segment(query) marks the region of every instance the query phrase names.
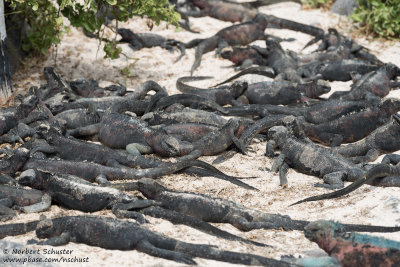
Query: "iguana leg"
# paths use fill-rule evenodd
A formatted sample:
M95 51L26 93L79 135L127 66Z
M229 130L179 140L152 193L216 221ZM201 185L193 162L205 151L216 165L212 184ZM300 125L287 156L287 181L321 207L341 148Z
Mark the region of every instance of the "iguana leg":
M127 152L132 154L131 152L135 153L137 152L136 151L141 154L149 154L153 153L151 146L139 143L131 143L127 145L126 148ZM132 148L132 151L130 152L129 149ZM133 152L134 150L135 152Z
M254 63L253 60L249 59L245 59L242 63L238 68L240 70L244 70L252 66L253 66Z
M381 100L380 97L379 97L376 95L370 92L368 92L365 94L365 98L364 96L365 100L366 100L372 103L375 102L377 102Z
M349 158L350 161L356 164L361 163L365 163L374 161L378 158L380 154L378 150L374 149L370 149L366 154L367 155L362 156L358 156Z
M186 254L156 247L147 240L143 239L136 245L135 249L139 251L150 255L153 256L167 259L172 260L186 264L192 265L196 265L196 263L191 256Z
M284 154L280 154L275 160L271 168L271 171L276 173L281 167L284 164L285 156Z
M174 224L181 224L189 226L209 234L229 240L234 240L243 242L248 243L259 246L269 246L258 242L251 241L234 235L233 235L218 228L208 223L194 217L184 214L180 213L170 210L166 210L160 207L150 207L145 209L141 210L142 213L149 216L157 218L161 218L169 221Z
M175 63L179 61L180 61L180 60L185 54L185 47L182 43L178 42L177 41L176 45L178 48L181 54L180 55L174 62Z
M279 43L282 42L292 42L297 40L294 38L283 38L276 36L268 34L264 34L264 39L266 40L270 38Z
M219 36L216 36L216 35L209 38L205 39L200 42L196 48L195 53L195 61L191 68L191 76L193 76L193 72L200 66L201 60L202 55L210 51L214 50L217 46L219 42Z
M280 167L279 170L280 186L283 186L281 187L286 188L288 184L287 175L289 168L288 164L284 162L283 163Z
M399 163L400 161L400 155L396 154L388 154L384 156L381 162L381 163L386 164L391 164L395 165Z
M343 136L336 134L331 134L328 140L330 140L331 144L330 145L331 147L335 147L340 146L343 141Z
M46 154L51 154L56 153L56 151L54 147L46 143L47 144L42 144L35 147L30 151L30 155L32 155L37 152L42 152Z
M27 206L20 207L18 208L26 213L42 212L50 208L51 204L51 196L46 193L42 196L42 198L41 202Z
M7 174L0 174L0 184L16 185L17 184L16 180L9 175Z
M119 162L114 159L109 159L108 161L107 159L106 166L111 167L119 168L123 168L123 167Z
M13 134L9 133L2 136L0 136L0 144L7 143L14 144L18 142L23 143L24 143L20 136L17 134Z
M81 127L71 130L67 130L66 135L67 136L88 136L97 134L99 132L100 124L98 123L96 124L89 125L87 126Z
M140 213L135 211L130 211L122 209L118 209L115 205L112 209L112 212L119 218L126 218L135 219L139 224L143 224L148 222L143 215L143 214Z
M142 224L147 222L147 221L144 216L144 215L136 211L133 211L133 209L141 209L156 205L159 205L159 203L153 200L145 200L140 199L127 203L119 203L115 204L112 208L112 211L117 217L122 218L132 218Z
M9 207L8 207L4 205L0 205L0 215L10 215L15 216L16 214L16 212Z
M40 245L45 245L56 246L60 246L68 244L70 241L70 233L68 232L63 232L60 236L52 237L44 241L40 241L35 244Z
M314 185L314 186L319 187L323 187L329 189L336 189L343 188L344 186L344 182L343 182L346 176L346 173L342 171L336 171L338 172L334 172L324 175L323 180L324 180L324 184L320 184L320 183Z
M239 151L245 155L247 155L247 149L244 143L240 140L234 135L234 131L235 130L231 129L230 134L229 132L232 141L239 150Z
M15 211L4 205L1 205L0 203L0 221L7 221L13 218L13 217L17 215Z
M275 228L274 224L267 222L250 222L246 219L243 217L236 216L232 218L231 217L230 224L231 224L238 229L242 231L250 231L256 229L276 229L276 226Z
M266 147L266 151L265 155L271 158L273 158L275 155L276 142L273 140L271 140L267 142Z
M3 198L1 199L0 200L0 206L4 206L8 208L11 208L13 205L13 201L9 198Z
M98 175L95 179L95 183L96 181L99 185L106 186L111 184L108 180L106 176L107 175L102 174Z
M216 165L226 161L227 160L233 157L237 152L233 150L229 150L224 152L215 159L212 163L214 165Z
M218 43L217 49L216 49L215 53L218 57L219 56L221 55L221 51L225 48L229 46L229 44L224 40L220 40Z

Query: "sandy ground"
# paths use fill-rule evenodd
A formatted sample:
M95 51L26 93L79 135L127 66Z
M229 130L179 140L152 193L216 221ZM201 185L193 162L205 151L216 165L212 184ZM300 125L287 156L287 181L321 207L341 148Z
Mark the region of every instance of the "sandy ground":
M305 197L328 192L324 189L312 187L320 179L301 174L291 169L289 173L289 188L280 188L278 175L264 170L271 167L273 161L265 156L265 142L256 139L251 146L253 150L246 156L238 154L229 160L216 166L222 171L235 176L253 176L258 178L244 180L249 184L259 189L258 192L245 190L229 183L210 177L201 178L182 175L170 175L159 180L170 188L207 194L211 196L227 199L254 209L266 212L285 214L295 219L311 220L326 219L338 220L344 223L354 223L392 226L400 224L400 196L398 188L381 188L370 186L364 186L348 196L339 199L308 203L293 207L287 207L292 203ZM194 60L194 50L190 48L180 62L172 64L178 55L159 48L146 49L133 53L126 44L122 46L125 54L138 60L123 58L113 61L103 59L103 53L96 40L87 38L79 30L73 29L63 39L57 50L57 61L54 60L54 53L44 60L28 62L24 70L14 76L16 87L25 89L38 84L38 80L44 81L42 71L44 66L54 66L68 80L84 77L99 80L103 83L123 83L132 91L142 82L151 79L166 87L170 94L178 93L175 84L178 77L190 75L190 68ZM174 225L167 221L149 218L148 228L171 237L188 242L217 245L220 249L252 253L277 259L283 255L306 256L320 256L325 254L317 245L308 241L300 231L260 230L241 232L231 225L215 224L220 228L242 237L272 245L272 248L264 248L216 238L185 226ZM136 251L113 251L79 244L71 243L61 248L73 250L71 256L79 258L88 257L89 263L72 264L64 263L60 266L107 266L111 265L136 266L178 266L176 262L152 257ZM342 34L349 34L347 18L318 10L302 10L297 3L282 3L258 9L262 12L323 28L336 27ZM200 30L200 34L194 34L184 31L176 31L172 25L167 30L164 24L152 28L154 33L186 42L195 38L209 37L221 29L232 24L206 17L191 20L194 28ZM235 73L229 61L216 58L212 52L203 56L202 64L193 75L214 76L214 80L204 81L196 84L205 88ZM372 41L357 35L356 40L367 47L382 60L400 65L400 43L385 41ZM299 51L312 38L307 35L287 30L267 29L265 32L282 37L293 37L297 41L281 43L284 48ZM145 19L135 18L122 26L130 28L136 32L144 32L148 30ZM42 213L49 217L82 213L52 206L51 210ZM26 235L5 238L5 240L25 244L27 240L34 238L34 232ZM200 266L229 266L230 264L195 258ZM22 214L11 222L19 222L38 219L38 214ZM331 86L336 90L345 90L349 88L350 83L335 82ZM254 75L245 77L249 82L267 80L263 77ZM400 241L400 233L380 235ZM121 74L121 69L128 67L131 73L129 76ZM107 210L93 214L114 217ZM216 157L202 157L204 161L211 162ZM398 92L392 91L389 97L398 97ZM56 259L63 255L50 255ZM258 42L262 47L264 42Z

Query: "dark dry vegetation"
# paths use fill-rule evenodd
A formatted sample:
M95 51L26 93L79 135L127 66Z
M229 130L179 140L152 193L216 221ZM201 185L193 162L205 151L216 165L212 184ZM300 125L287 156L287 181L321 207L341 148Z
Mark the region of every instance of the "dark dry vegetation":
M299 201L295 204L344 196L366 183L384 187L400 187L400 158L390 154L400 149L400 103L398 99L385 98L391 90L398 88L399 66L381 61L367 49L333 28L326 32L320 28L260 13L256 9L230 3L201 0L187 1L176 10L186 18L193 16L208 16L238 22L204 39L198 38L187 43L150 34L137 34L128 29L120 29L121 42L128 42L133 50L158 46L170 50L177 46L183 56L187 49L196 49L192 74L200 64L203 54L215 50L221 57L231 61L243 71L238 76L255 73L274 79L267 82L230 81L211 88L198 88L187 83L208 77L182 77L177 80L177 88L182 93L171 95L155 81L149 80L139 85L133 93L120 84L102 87L96 81L81 79L67 82L51 66L44 69L45 84L17 96L12 107L1 109L0 210L1 219L0 238L36 231L36 239L28 240L28 244L61 246L73 242L114 250L137 250L153 256L188 264L196 264L196 257L244 265L289 266L307 266L307 259L284 257L280 260L254 254L231 251L214 246L181 241L149 230L149 217L167 220L174 224L182 224L219 238L260 247L270 247L269 241L251 240L224 230L220 224L229 224L242 232L255 230L304 231L305 237L316 243L330 255L312 260L326 266L381 266L394 266L399 260L400 243L353 232L398 232L400 227L390 226L351 224L344 222L297 220L285 215L261 211L230 201L205 194L170 189L154 179L176 173L221 179L243 190L256 191L261 190L245 182L252 177L236 177L222 172L217 165L238 153L249 154L249 146L255 138L267 140L264 156L275 159L270 171L279 173L280 185L284 188L288 186L287 172L291 169L323 179L316 186L340 190ZM265 34L265 28L272 26L308 33L314 38L308 45L318 43L317 51L306 54L284 50L280 43L286 40ZM98 215L58 216L16 224L7 224L7 220L48 210L51 204L87 213L109 210L114 214L113 218ZM350 91L335 92L327 99L319 97L330 91L330 81L353 81ZM213 164L200 160L200 156L217 156ZM265 40L265 46L248 45L255 40ZM388 154L381 163L371 163L384 154ZM354 183L344 188L345 181Z

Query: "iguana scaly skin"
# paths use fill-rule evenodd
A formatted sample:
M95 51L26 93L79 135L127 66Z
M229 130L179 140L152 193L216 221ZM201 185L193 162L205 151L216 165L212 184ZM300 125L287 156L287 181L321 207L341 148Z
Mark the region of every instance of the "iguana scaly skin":
M338 223L331 221L317 221L311 223L305 227L305 237L312 241L317 243L319 247L338 260L342 266L397 266L400 261L400 244L399 242L386 239L379 237L355 233L346 233L342 226Z

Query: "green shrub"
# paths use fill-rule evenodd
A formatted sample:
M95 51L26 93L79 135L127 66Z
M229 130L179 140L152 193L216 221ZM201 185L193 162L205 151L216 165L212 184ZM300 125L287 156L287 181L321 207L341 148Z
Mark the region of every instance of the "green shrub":
M362 29L364 29L368 33L375 33L380 36L385 38L392 39L396 39L400 38L400 0L368 0L367 5L365 0L358 0L358 6L355 10L351 17L355 22L359 22Z
M301 0L302 4L305 6L312 8L318 8L323 6L329 3L331 1L329 0Z
M83 27L86 31L99 35L101 27L106 21L106 15L100 15L109 12L119 21L126 21L134 15L146 16L154 21L157 25L162 21L167 21L168 24L178 25L180 15L173 10L173 7L168 5L168 0L84 0L80 1L68 0L6 0L15 11L24 15L29 27L27 34L27 39L22 46L26 50L32 50L45 54L52 45L60 43L61 35L69 29L63 24L63 16L67 18L73 27ZM105 45L104 49L107 57L115 58L119 57L120 49L114 41Z

